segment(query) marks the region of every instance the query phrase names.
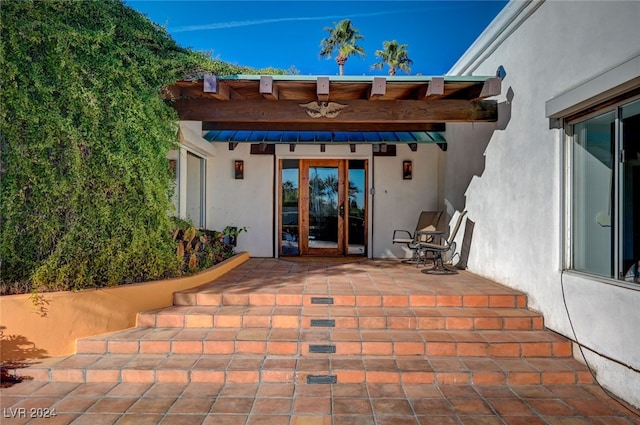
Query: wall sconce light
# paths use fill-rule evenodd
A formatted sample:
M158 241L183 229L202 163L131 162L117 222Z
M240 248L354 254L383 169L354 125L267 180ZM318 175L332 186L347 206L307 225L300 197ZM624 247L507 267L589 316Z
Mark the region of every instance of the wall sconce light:
M244 164L242 160L235 160L234 163L234 175L235 179L243 179L244 177Z
M412 161L410 160L404 160L403 163L402 176L403 174L403 180L411 180L412 178Z

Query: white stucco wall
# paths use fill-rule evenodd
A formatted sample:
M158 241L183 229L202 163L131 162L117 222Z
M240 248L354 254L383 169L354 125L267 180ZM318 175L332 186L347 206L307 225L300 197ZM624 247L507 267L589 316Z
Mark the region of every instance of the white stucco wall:
M563 130L549 128L549 121L544 114L546 101L640 54L640 2L570 2L549 1L529 3L512 2L496 20L505 31L490 28L449 73L460 75L493 75L501 64L507 72L498 101L500 119L493 129L484 125L460 124L447 126L447 138L450 143L445 166L445 202L468 211L468 216L475 224L468 267L471 271L527 292L530 307L543 313L548 327L573 339L601 355L590 353L587 358L600 383L636 406L640 406L640 334L637 330L639 320L640 288L623 287L569 273L562 274L562 210ZM520 7L523 12L512 23L507 15Z
M276 155L250 155L250 144L238 144L235 150L230 151L226 143L213 145L214 150L207 155L206 198L206 228L220 230L228 225L246 227L249 231L239 236L237 250L249 252L252 257L272 257L277 255L277 239L273 236L277 225L276 216L276 174L279 159L294 158L333 158L366 159L369 165L367 200L369 208L368 255L375 258L403 258L411 255L405 247L392 244L393 229L414 229L420 211L440 209L438 202L441 197L441 182L438 177L444 153L435 145L418 145L417 152L412 152L406 143L396 145L397 157L373 157L371 145L362 144L356 146L356 152L350 152L349 145L326 145L326 151L321 153L318 145L297 145L294 152L290 152L288 144L276 145ZM407 181L402 178L402 160L411 160L413 164L413 178ZM244 160L244 180L234 179L234 160ZM190 146L191 142L186 140L185 146ZM375 188L375 196L371 192L371 188Z
M374 178L373 185L375 192L373 206L373 258L406 258L411 256L411 252L405 246L392 243L394 229L402 229L414 231L420 212L424 210L433 211L441 209L439 202L439 159L444 154L438 146L432 144L418 145L417 152L412 152L406 144L397 144L395 157L374 156L373 166ZM402 171L403 160L412 160L413 175L411 180L403 180Z
M217 230L222 230L228 225L247 228L247 232L240 235L237 242L237 251L248 251L252 257L273 257L274 253L272 244L273 238L274 175L274 155L250 155L250 144L238 144L235 150L229 151L226 144L220 144L214 159L213 172L208 178L208 183L211 188L211 201L208 213L208 227ZM244 179L235 179L234 172L234 160L244 160Z

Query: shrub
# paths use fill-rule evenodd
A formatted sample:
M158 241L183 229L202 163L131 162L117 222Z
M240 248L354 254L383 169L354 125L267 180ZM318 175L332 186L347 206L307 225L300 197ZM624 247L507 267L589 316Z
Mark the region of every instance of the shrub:
M224 233L213 230L197 229L187 221L178 219L174 219L176 225L173 234L176 256L180 264L180 272L183 274L188 274L203 270L229 258L234 255L233 246L224 242Z
M161 96L162 88L186 76L204 72L231 73L238 69L199 53L180 48L164 30L118 0L89 1L3 0L0 9L0 170L0 247L1 282L4 287L41 290L81 289L163 278L181 272L172 235L169 167L166 153L177 144L177 115Z
M170 240L171 222L166 213L171 206L168 195L169 175L166 154L176 143L175 113L159 97L160 88L177 78L188 53L176 45L163 30L117 1L100 2L9 1L2 4L2 120L0 127L2 142L2 226L0 248L3 281L31 281L35 289L74 289L163 277L177 267Z

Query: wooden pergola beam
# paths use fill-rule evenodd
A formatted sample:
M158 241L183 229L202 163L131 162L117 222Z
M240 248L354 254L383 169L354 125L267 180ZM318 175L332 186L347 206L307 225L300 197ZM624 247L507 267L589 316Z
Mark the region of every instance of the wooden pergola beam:
M276 131L340 131L349 132L358 131L362 132L371 131L428 131L441 132L446 130L446 123L415 123L411 124L401 123L390 123L376 124L366 123L362 124L354 123L326 123L322 122L312 123L291 123L286 121L272 122L239 121L229 122L224 122L204 121L201 128L205 131L221 130Z
M449 78L445 76L409 79L396 79L392 77L380 77L345 79L336 79L326 76L317 76L309 78L288 78L280 76L252 76L245 78L233 78L210 75L198 80L181 80L167 87L164 93L167 100L172 102L176 99L193 99L204 98L213 102L211 107L215 109L217 100L255 100L267 98L271 100L295 100L301 103L318 102L331 102L342 103L353 100L382 100L386 101L423 100L436 103L444 99L463 99L469 101L488 98L500 93L501 81L494 76L489 77Z
M497 122L497 102L492 100L471 101L462 99L441 99L436 102L426 102L415 100L404 100L372 102L365 100L353 100L346 102L337 115L313 117L306 112L305 105L297 101L281 100L277 102L267 102L263 100L247 100L240 102L232 101L220 102L214 105L206 99L177 99L174 104L181 120L211 121L230 124L237 122L244 122L257 124L271 122L301 123L311 125L323 122L328 129L337 123L346 124L355 124L384 125L392 123L409 124L455 122Z

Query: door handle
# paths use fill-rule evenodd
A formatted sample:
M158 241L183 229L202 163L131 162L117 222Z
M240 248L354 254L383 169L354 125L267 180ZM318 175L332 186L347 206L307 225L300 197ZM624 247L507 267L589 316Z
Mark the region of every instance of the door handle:
M345 213L344 204L345 203L341 203L340 207L339 208L339 213L340 217L344 218Z

